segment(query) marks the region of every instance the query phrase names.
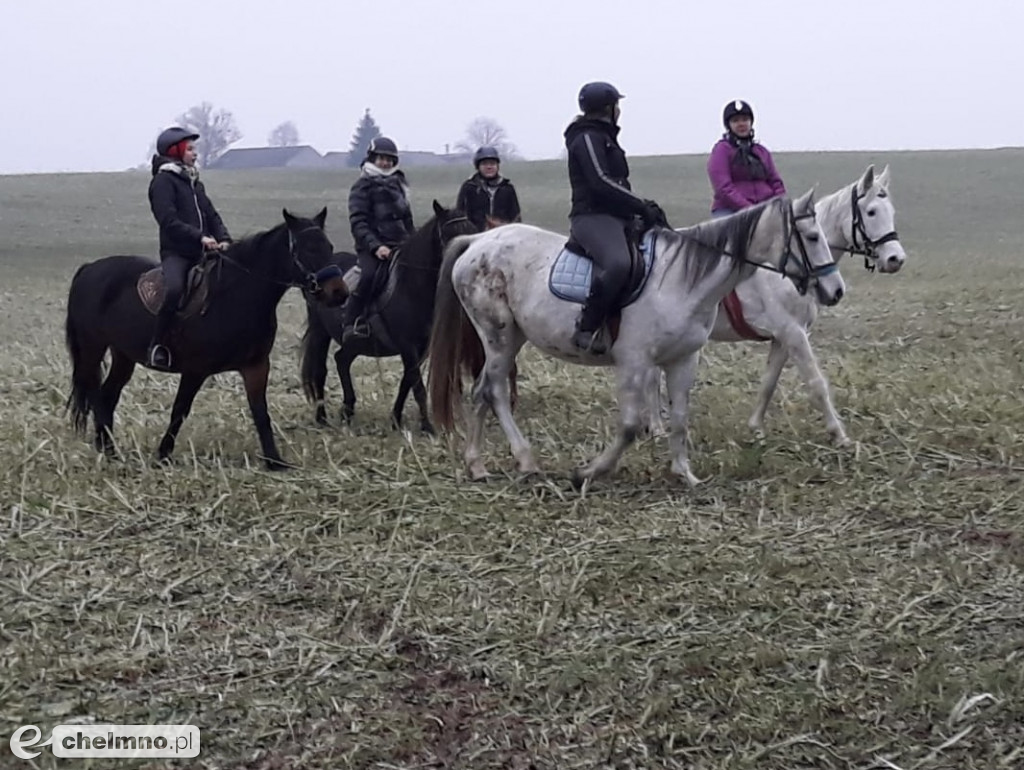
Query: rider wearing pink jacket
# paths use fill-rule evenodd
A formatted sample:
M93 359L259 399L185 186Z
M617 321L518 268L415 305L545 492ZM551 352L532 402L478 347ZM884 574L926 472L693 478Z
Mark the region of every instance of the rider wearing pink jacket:
M753 123L753 111L748 102L737 100L726 105L723 112L723 123L727 131L713 147L707 165L707 171L713 189L712 216L727 215L786 192L784 184L778 173L769 150L754 140Z

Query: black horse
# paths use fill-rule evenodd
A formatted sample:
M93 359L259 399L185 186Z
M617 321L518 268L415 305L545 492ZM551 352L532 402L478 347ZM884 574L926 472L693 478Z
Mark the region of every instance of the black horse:
M340 416L348 423L354 417L356 398L349 368L358 356L379 357L401 356L404 370L392 416L393 425L400 427L405 402L411 389L420 410L422 430L432 434L433 429L428 417L426 389L421 378L420 367L429 343L436 286L445 246L456 236L478 232L476 228L461 211L445 208L435 200L433 204L434 216L399 246L391 260L390 271L381 270L379 275L388 276L384 294L369 302L366 313L371 334L366 338L353 337L335 353L335 359L343 390L344 405ZM304 335L301 365L301 380L308 400L315 404L315 419L318 424L327 424L324 394L327 371L326 359L332 338L341 344L343 311L307 301L307 328ZM346 272L357 263L355 255L343 252L334 255L334 262Z
M296 287L319 303L342 304L348 293L340 271L330 264L333 246L324 229L326 207L313 219L297 217L284 210L284 223L234 243L215 260L206 278L204 311L185 309L176 322L168 343L174 363L173 371L181 374L169 426L157 450L160 461L170 458L176 437L202 384L214 373L240 371L267 468L276 470L288 467L276 448L266 401L266 389L277 326L276 309L287 288ZM95 447L109 455L114 453L113 430L114 412L123 388L131 378L136 364L145 362L156 315L141 299L140 279L156 265L152 259L135 256L110 256L80 266L72 280L67 305L66 340L72 363L72 390L67 402L75 430L85 432L90 410L96 423ZM106 378L101 383L101 364L109 348L112 362Z

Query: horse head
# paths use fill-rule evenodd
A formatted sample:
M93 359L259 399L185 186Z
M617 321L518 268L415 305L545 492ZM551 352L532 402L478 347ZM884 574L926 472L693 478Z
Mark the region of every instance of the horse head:
M333 245L324 229L327 211L325 206L315 217L309 219L293 215L286 208L282 211L288 234L291 277L291 283L300 288L309 297L330 306L337 306L344 303L349 293L340 268L332 262Z
M781 205L770 208L783 216L781 224L783 258L779 270L795 281L800 294L805 294L810 286L814 286L818 300L821 304L830 306L837 304L845 293L845 283L834 260L825 235L816 216L814 197L817 185L805 194L789 202L785 197L778 199ZM772 222L772 217L763 216L762 221Z
M875 267L882 273L894 273L899 271L906 259L906 254L898 238L894 224L895 211L889 190L889 165L879 174L875 176L874 165L869 165L863 176L855 185L851 195L851 202L849 227L855 249L864 255L869 269Z

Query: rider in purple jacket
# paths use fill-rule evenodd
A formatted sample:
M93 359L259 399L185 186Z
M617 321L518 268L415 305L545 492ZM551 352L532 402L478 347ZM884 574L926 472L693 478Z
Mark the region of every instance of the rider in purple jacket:
M777 171L770 151L754 140L753 122L754 118L751 106L743 100L736 100L725 106L723 113L723 122L726 132L713 148L708 161L707 169L714 195L711 208L713 216L725 216L778 195L786 193L784 184Z

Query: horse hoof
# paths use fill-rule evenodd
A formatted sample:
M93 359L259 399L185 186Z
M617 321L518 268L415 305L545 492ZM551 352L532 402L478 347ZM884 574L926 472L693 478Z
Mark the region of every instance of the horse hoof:
M432 436L436 436L436 432L432 424L428 422L421 423L421 428L422 432L428 435Z
M469 465L467 469L467 475L470 481L476 482L488 480L489 474L483 466L479 464Z
M571 473L570 483L575 491L581 491L588 478L585 474L582 469L577 468Z

